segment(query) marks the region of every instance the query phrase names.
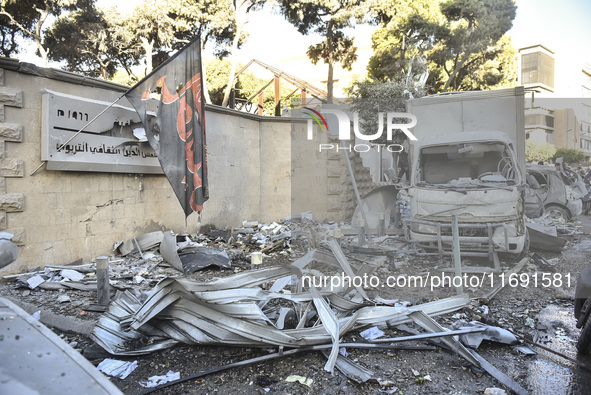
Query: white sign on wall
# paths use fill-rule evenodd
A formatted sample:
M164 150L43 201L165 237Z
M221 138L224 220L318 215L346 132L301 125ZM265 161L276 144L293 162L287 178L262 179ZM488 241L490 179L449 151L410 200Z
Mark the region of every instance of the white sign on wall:
M106 108L112 103L46 90L42 97L42 160L47 162L47 170L103 172L159 174L163 173L155 153L142 134L143 127L135 110L116 103L100 116L60 150L60 147Z

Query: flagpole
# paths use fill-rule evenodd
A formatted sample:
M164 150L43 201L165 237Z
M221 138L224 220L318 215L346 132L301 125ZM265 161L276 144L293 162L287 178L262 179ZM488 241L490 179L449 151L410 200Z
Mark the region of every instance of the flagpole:
M125 93L118 98L107 106L103 110L87 123L72 136L64 143L57 148L57 152L59 152L69 143L83 131L87 127L109 109L116 103L125 96ZM32 176L48 162L45 159L34 171L29 174Z

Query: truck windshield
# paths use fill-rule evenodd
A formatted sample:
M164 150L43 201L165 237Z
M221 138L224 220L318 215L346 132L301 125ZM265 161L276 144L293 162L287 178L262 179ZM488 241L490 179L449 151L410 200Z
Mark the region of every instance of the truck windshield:
M425 147L421 149L419 157L419 168L417 184L422 185L433 185L458 188L505 187L517 184L517 170L509 148L502 142L480 142L476 143L457 143L445 145Z

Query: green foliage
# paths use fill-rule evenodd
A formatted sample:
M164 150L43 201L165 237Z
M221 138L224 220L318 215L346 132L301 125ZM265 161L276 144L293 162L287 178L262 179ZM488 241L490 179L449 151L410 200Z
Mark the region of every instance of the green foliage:
M67 70L105 79L111 78L119 67L130 67L135 61L133 57L133 49L128 46L124 37L121 37L118 23L122 16L113 9L107 14L94 8L90 8L71 12L57 19L45 35L44 44L49 50L49 58L56 61L65 61Z
M555 153L553 157L554 160L561 157L564 158L564 163L577 163L583 161L585 158L585 154L577 149L565 148L558 148Z
M453 90L493 89L510 85L515 81L516 73L515 51L508 38L503 37L504 33L510 29L515 16L516 6L512 0L448 0L443 2L436 0L429 1L423 0L424 6L422 10L407 5L398 15L386 10L380 21L383 26L373 37L375 51L368 67L369 76L378 80L394 79L416 59L423 58L428 60L430 73L428 83L431 93Z
M34 7L36 2L29 0L21 0L17 3L16 1L4 1L0 7L0 47L2 56L9 57L15 54L19 53L20 48L19 44L19 40L27 36L23 30L32 30L37 12Z
M174 48L179 48L184 44L200 34L204 48L209 42L213 43L215 49L214 53L216 57L222 58L229 54L228 47L231 45L237 29L236 22L233 16L232 5L230 1L224 0L204 0L188 2L184 0L168 1L167 10L167 15L173 22L175 39ZM245 37L240 37L240 43L245 40Z
M557 151L555 146L550 144L539 144L534 142L530 140L526 140L526 160L536 162L543 161L547 161L554 157Z
M9 33L18 31L21 36L29 40L33 40L45 66L47 65L48 55L47 48L43 46L44 28L44 24L50 16L58 17L67 11L71 11L79 9L86 9L93 6L95 0L2 0L0 3L0 29Z

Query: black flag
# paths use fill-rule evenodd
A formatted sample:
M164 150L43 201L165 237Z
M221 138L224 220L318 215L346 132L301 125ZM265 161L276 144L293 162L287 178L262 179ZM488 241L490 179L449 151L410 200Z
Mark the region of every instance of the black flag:
M194 211L201 212L204 203L208 198L204 104L200 47L200 37L192 41L129 90L125 95L138 113L143 123L148 141L156 153L163 170L184 210L186 218ZM156 118L149 116L148 111L155 111Z

